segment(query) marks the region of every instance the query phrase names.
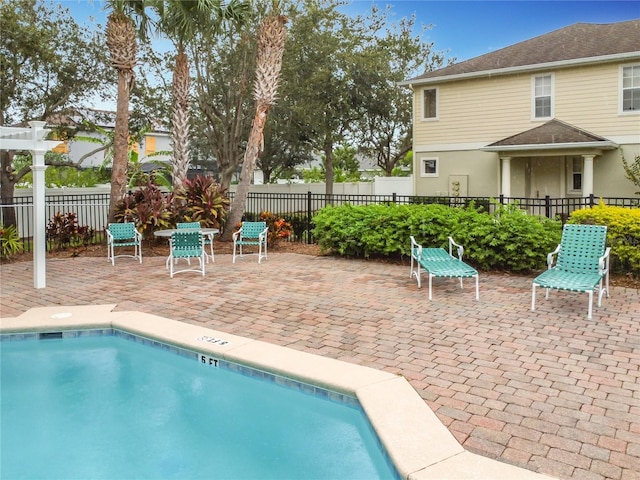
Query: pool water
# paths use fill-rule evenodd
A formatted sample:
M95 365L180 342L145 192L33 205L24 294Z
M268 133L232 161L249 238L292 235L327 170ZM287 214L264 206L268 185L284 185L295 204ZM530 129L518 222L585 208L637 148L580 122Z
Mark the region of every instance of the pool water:
M215 366L113 335L103 336L1 342L0 439L0 478L7 479L256 479L396 479L397 474L382 451L366 417L356 402L344 402L239 373L221 363Z

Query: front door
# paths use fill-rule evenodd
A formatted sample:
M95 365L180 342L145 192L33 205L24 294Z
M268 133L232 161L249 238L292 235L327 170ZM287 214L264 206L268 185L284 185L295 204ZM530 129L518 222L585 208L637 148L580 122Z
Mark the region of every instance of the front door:
M532 198L544 198L547 194L552 198L559 198L564 196L566 189L562 188L564 184L565 175L564 168L564 157L559 156L547 157L530 157L527 162L526 173L528 177L527 186L527 197Z

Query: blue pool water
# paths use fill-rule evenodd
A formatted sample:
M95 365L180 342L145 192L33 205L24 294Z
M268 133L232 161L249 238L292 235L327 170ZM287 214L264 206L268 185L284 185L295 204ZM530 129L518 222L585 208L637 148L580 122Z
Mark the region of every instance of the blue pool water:
M381 450L366 417L355 401L340 401L234 371L234 366L220 361L216 367L199 361L197 355L187 357L112 335L60 339L7 341L1 342L0 439L0 478L5 479L261 479L394 479L398 477Z

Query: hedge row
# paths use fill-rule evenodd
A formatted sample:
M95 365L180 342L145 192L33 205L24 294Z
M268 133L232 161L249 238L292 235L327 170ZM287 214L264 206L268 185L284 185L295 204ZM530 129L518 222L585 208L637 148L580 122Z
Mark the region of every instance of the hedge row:
M465 260L483 270L500 269L515 271L528 271L542 269L546 264L546 255L556 247L561 237L561 224L557 221L530 215L513 205L501 206L492 214L477 211L472 205L465 209L434 204L424 205L390 205L382 205L325 207L314 218L315 225L314 236L324 250L351 257L392 256L410 256L410 234L423 246L448 248L448 235L465 247Z
M612 270L631 273L640 277L640 209L634 209L612 206L607 206L602 203L591 208L574 211L567 222L571 223L607 225L607 245L611 247Z
M326 207L314 217L315 227L313 235L324 250L350 257L368 258L372 256L410 256L410 234L423 246L448 248L448 235L465 247L465 260L482 270L494 269L524 272L545 269L547 256L560 242L562 226L559 221L530 215L515 205L498 206L494 214L479 210L472 205L466 208L449 207L440 204L414 205L378 204L379 205ZM580 223L606 225L608 229L607 243L611 248L612 270L640 275L640 209L599 206L576 211L569 218L569 223Z

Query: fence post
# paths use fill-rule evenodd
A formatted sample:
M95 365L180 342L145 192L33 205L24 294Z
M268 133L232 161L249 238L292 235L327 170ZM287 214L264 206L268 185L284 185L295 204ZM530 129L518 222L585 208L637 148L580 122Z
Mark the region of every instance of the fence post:
M504 198L505 200L504 194L500 194L499 199L500 204L503 205L504 205Z
M312 195L311 191L307 191L307 226L306 230L307 232L307 243L310 244L312 243L311 232L312 203Z
M549 195L545 195L545 215L547 218L551 218L551 212L550 197Z
M595 198L593 193L592 192L589 196L589 206L592 207L595 205Z
M397 202L397 194L394 192L392 195L393 203L396 204Z

